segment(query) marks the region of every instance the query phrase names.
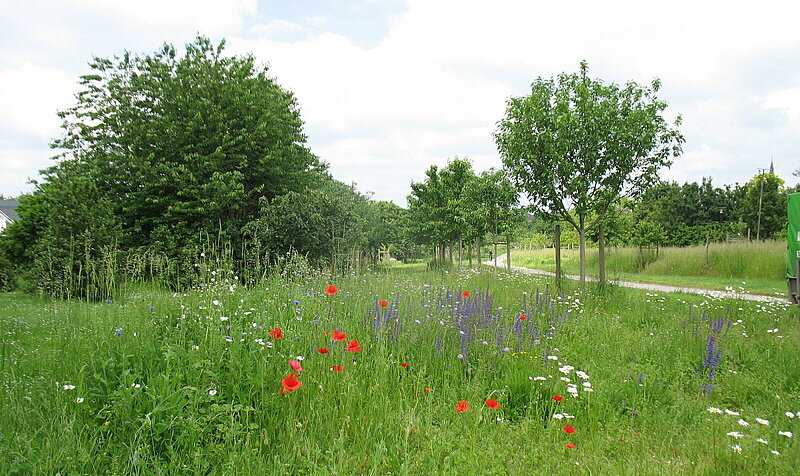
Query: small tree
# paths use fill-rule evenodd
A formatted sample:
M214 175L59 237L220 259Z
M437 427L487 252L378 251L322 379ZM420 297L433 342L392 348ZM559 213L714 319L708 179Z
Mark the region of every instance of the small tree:
M622 195L637 195L657 180L659 168L671 165L671 158L681 153L682 134L670 127L662 114L668 105L656 97L661 82L654 80L649 88L630 82L623 86L589 78L587 64L584 60L577 75L563 73L554 79L537 78L532 84L530 95L510 98L507 102L506 115L498 124L495 139L505 167L519 188L527 193L532 206L544 213L559 217L572 225L580 233L581 289L585 289L586 260L585 251L586 232L605 217L610 206Z

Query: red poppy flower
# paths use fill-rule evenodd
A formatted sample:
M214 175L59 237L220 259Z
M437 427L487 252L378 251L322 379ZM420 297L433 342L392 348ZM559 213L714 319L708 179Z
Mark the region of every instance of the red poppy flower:
M487 399L485 403L486 403L486 406L492 409L499 409L500 407L500 405L496 400L492 399Z
M424 391L426 392L430 392L433 391L429 388L424 388Z
M290 376L281 380L282 388L287 392L291 392L296 390L301 387L301 383L294 375L290 375Z
M295 360L290 360L289 363L291 368L296 371L300 372L303 371L302 367L300 362Z
M521 320L526 320L527 318L526 316L522 315L520 315L519 318Z
M571 434L575 432L576 431L573 426L568 425L566 426L564 426L563 429L566 433Z
M379 304L382 307L387 307L389 303L386 301L379 301L378 305Z
M283 334L281 329L280 328L276 328L269 331L270 337L274 339L279 339L283 338Z
M334 296L337 294L338 290L338 289L336 286L330 285L325 288L325 293L329 295Z
M467 401L462 400L461 402L460 400L455 408L456 412L463 412L468 410L469 409Z
M339 331L333 331L332 334L332 339L335 341L343 341L347 339L347 335Z
M408 367L408 363L403 362L403 363L400 364L401 367Z
M354 352L352 353L358 352L362 349L357 340L351 340L345 348L348 352Z
M563 401L563 397L559 395L556 395L552 397L552 399L558 402L559 402Z
M567 443L566 446L567 448L571 448L572 449L576 448L576 445L571 443Z
M319 348L318 351L321 354L325 354L329 353L329 350L326 348Z
M341 373L343 371L343 367L341 366L332 366L331 369L333 371Z
M460 294L465 298L469 298L471 295L469 291L464 291Z

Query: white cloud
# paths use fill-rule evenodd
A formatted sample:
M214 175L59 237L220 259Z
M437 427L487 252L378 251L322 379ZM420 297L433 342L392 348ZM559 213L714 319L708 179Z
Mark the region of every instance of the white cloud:
M54 164L50 157L54 155L52 150L46 149L0 149L0 193L7 196L15 196L22 192L29 192L34 188L26 183L31 179L37 179L38 171Z
M57 69L28 62L11 60L4 62L9 65L0 69L0 124L17 132L34 136L46 143L58 134L61 121L56 114L57 110L66 108L72 104L74 93L77 89L76 78Z
M149 28L166 29L178 28L183 29L191 29L210 35L215 35L235 32L242 28L245 15L255 15L257 11L257 0L229 0L225 1L213 0L138 0L134 2L124 1L92 0L65 0L64 3L74 8L105 15L117 19L124 19L129 22L145 25Z
M767 108L780 110L787 118L788 122L791 127L800 127L800 88L793 88L789 89L779 90L768 95L763 101L763 105Z
M603 2L543 2L452 0L407 0L405 12L392 16L388 34L372 48L362 48L343 35L321 31L334 21L314 15L291 22L278 16L247 31L263 36L255 40L244 40L244 24L258 12L255 0L226 2L181 0L175 1L110 2L103 0L65 0L65 4L84 14L110 19L109 23L126 25L125 36L136 32L138 40L185 38L186 33L226 34L230 53L252 53L268 64L280 83L297 94L314 152L330 163L335 177L346 182L355 180L365 189L375 190L377 199L392 199L403 204L410 180L420 180L431 163L443 165L449 157L469 155L478 170L501 165L491 137L509 96L526 94L532 79L576 70L581 59L589 61L591 76L620 83L631 80L646 83L659 76L665 85L660 96L669 102L668 117L680 112L684 115L685 153L663 177L683 181L712 175L718 185L753 175L753 158L763 150L775 152L777 170L793 170L795 143L785 127L778 133L771 128L781 112L791 127L800 126L800 78L780 82L782 89L749 98L735 77L753 59L774 51L797 51L800 47L800 30L795 25L800 3L767 0L750 9L727 2L675 0L666 7L630 0ZM49 106L73 80L52 69L52 83L36 84L36 77L48 76L40 60L0 71L0 121L7 127L50 139L54 123L47 123L57 106ZM4 85L24 83L30 76L36 87L23 98L11 97ZM73 25L58 34L66 42L73 42L80 26ZM765 77L758 87L770 91L770 77ZM52 98L37 98L35 92L47 89ZM30 105L30 114L12 115ZM291 42L278 40L294 36L303 39ZM57 24L51 18L34 25ZM136 51L145 41L128 46Z
M258 24L250 28L250 31L255 34L268 38L273 38L277 36L279 37L283 35L301 33L305 31L304 27L296 23L278 19L262 24Z

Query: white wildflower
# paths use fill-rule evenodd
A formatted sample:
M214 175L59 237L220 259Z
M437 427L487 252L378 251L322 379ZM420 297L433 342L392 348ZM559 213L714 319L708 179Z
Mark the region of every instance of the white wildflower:
M746 427L751 425L746 421L742 419L739 419L738 422L739 425Z
M758 418L755 419L757 423L767 426L769 426L769 421L764 419Z
M83 397L79 397L77 398L76 398L75 402L79 404L84 402L84 398Z
M741 413L737 412L727 409L725 409L724 412L728 415L735 416L739 416L740 414Z
M209 395L211 396L215 396L217 394L217 390L213 389L210 389L208 392Z
M754 441L767 445L765 444L768 444L768 441L762 438L759 438Z
M76 387L73 385L63 385L63 390L74 390Z
M737 439L741 438L744 436L743 434L739 432L733 431L734 432L729 432L725 434L732 437L733 437Z
M711 413L720 414L724 412L720 409L715 407L711 407L706 410Z
M787 436L785 437L791 438L793 437L793 433L789 431L778 431L778 435L783 436Z
M733 445L731 446L730 446L734 452L739 454L742 452L742 448L738 445Z
M779 454L781 453L776 450L771 450L771 453L777 455L781 455Z
M790 412L786 412L785 415L790 418L795 418L796 415L794 413Z

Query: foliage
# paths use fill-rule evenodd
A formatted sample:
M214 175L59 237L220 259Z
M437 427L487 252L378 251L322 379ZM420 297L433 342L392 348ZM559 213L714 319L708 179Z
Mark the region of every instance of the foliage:
M671 157L679 155L683 138L677 129L670 128L663 116L667 104L656 97L661 84L656 79L650 87L641 87L632 81L623 86L589 78L587 62L581 62L579 74L561 74L555 79L538 78L532 83L530 95L510 98L507 103L506 115L498 124L495 139L505 167L518 187L527 194L532 207L565 220L578 230L583 248L585 231L607 215L609 208L622 195L635 196L640 194L657 180L660 167L671 165ZM586 222L592 214L595 219Z
M786 214L787 198L783 189L784 181L775 175L767 173L756 175L743 188L742 198L739 203L741 219L750 230L753 237L768 238L779 237L785 232L787 216Z
M299 193L291 192L275 198L270 201L263 197L260 218L249 223L245 228L246 235L266 245L268 252L273 256L278 256L291 250L305 256L313 263L319 264L325 261L335 261L337 254L348 252L354 249L366 248L368 244L368 234L366 218L369 213L368 199L357 192L355 188L334 180L327 180L320 188Z
M52 145L63 150L61 166L77 167L94 181L98 194L109 202L123 229L121 240L123 247L154 246L174 252L194 240L199 232L221 233L238 243L241 228L257 214L260 198L270 199L314 185L324 167L306 147L296 98L269 76L266 68L257 66L252 56L223 56L224 41L215 47L207 38L199 37L181 55L169 44L153 54L139 56L128 53L112 59L95 58L91 64L92 74L82 76L76 105L61 113L65 134Z

